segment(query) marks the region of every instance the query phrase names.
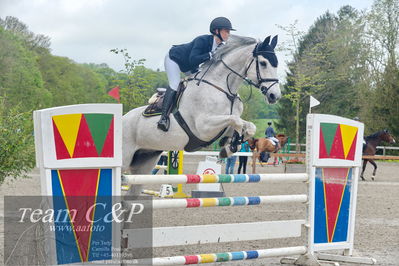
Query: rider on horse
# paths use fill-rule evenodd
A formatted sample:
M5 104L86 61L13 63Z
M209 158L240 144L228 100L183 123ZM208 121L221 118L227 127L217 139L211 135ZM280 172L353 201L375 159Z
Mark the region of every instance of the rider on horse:
M266 138L267 138L273 141L276 145L276 150L279 150L281 148L280 141L276 138L276 134L272 126L272 122L268 122L268 127L267 127L265 132Z
M180 81L180 73L191 74L197 72L200 64L211 59L213 54L217 47L228 40L231 30L234 30L230 21L224 17L217 17L210 23L210 31L213 35L202 35L197 37L190 43L178 45L174 45L169 51L165 58L164 64L169 83L169 86L166 92L162 107L162 114L157 127L164 131L168 131L169 127L169 115L171 111L171 107L174 102L176 94Z

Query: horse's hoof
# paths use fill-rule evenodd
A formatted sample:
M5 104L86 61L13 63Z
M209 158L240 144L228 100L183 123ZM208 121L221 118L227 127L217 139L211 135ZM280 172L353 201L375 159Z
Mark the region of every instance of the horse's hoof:
M235 145L230 145L230 147L229 148L232 153L238 152L237 151L237 146Z
M373 176L371 178L373 182L375 180L375 176Z

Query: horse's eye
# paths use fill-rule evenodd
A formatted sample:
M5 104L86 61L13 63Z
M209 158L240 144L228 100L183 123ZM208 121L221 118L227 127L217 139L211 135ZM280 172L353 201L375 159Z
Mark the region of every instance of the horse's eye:
M260 64L262 67L266 67L267 65L265 61L261 61L263 62L260 62Z

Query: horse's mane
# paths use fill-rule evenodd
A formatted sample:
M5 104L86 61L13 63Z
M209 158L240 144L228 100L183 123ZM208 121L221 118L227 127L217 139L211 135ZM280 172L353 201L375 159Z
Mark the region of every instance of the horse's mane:
M385 130L381 130L377 132L365 137L365 139L366 141L371 139L375 139L379 137L381 135L386 132Z
M245 37L236 35L230 35L230 36L226 44L216 50L216 51L213 58L203 64L202 69L210 65L208 64L212 64L221 61L221 60L224 56L237 48L251 45L257 43L257 40L253 38L249 37Z

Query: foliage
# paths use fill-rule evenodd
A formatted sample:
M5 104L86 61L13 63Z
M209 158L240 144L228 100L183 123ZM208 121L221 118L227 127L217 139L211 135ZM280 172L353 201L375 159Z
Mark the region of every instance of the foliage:
M4 100L4 104L8 107L15 106L22 101L24 110L30 110L36 107L45 106L49 104L51 100L51 95L44 89L41 74L36 62L36 55L22 44L17 37L6 31L0 27L0 50L0 96L2 96Z
M285 50L293 53L293 58L288 65L289 69L283 90L284 98L279 102L278 113L280 119L277 125L281 128L285 128L289 136L296 130L302 143L305 136L305 125L309 104L308 95L312 95L322 103L313 109L313 112L332 114L350 118L359 117L365 125L365 135L385 128L390 130L395 136L399 136L399 71L397 55L397 50L399 38L399 2L395 0L376 0L369 12L360 12L350 6L343 6L335 15L327 12L316 20L312 26L305 34L295 31L295 27L282 27L293 38Z
M312 95L322 103L313 110L317 112L326 113L352 118L358 114L361 105L360 96L367 84L366 79L368 75L368 71L366 63L368 52L363 36L365 24L363 15L350 6L343 6L336 15L327 12L316 20L314 24L305 35L293 36L299 45L294 54L293 59L289 64L289 71L287 75L287 82L284 87L285 98L281 103L279 114L281 119L278 125L287 128L290 133L294 129L293 112L296 112L295 123L297 141L303 141L305 134L306 115L309 107L309 95Z
M16 36L22 40L25 46L29 47L31 50L35 50L38 52L49 51L51 42L49 37L41 34L36 34L32 32L28 29L27 25L23 23L16 18L11 16L7 16L3 21L0 17L0 26L4 29Z
M103 102L104 96L106 94L105 87L107 84L106 80L100 75L95 73L89 68L83 65L76 64L70 59L63 57L54 56L50 54L42 54L37 61L43 78L44 86L52 95L52 106L58 106L71 104Z
M399 136L399 70L397 58L397 49L399 38L399 5L398 1L388 0L376 0L368 16L368 24L367 39L371 57L370 64L370 85L365 92L363 99L370 104L366 106L362 106L361 111L361 118L367 125L366 133L371 133L385 128L390 130L396 137Z
M154 76L149 73L144 66L145 59L133 60L126 49L119 49L117 48L110 51L116 54L120 54L123 56L125 69L120 71L124 75L120 75L118 80L116 81L120 88L121 101L124 107L124 113L134 108L145 105L146 101L149 97L147 93L151 88L150 81L154 79Z
M242 116L243 119L251 121L255 119L276 119L278 116L276 109L277 109L277 105L267 104L264 96L257 88L244 85L240 87L239 92L240 97L244 104L244 110Z
M0 154L0 184L4 181L6 177L11 176L15 178L21 177L25 177L27 172L35 166L35 160L33 140L33 126L31 118L31 112L20 112L20 106L15 106L9 109L5 104L4 98L0 98L0 141L1 145Z
M294 119L295 123L295 129L296 143L299 144L300 138L300 129L303 119L301 115L302 111L302 104L306 97L319 91L324 88L323 80L325 77L325 59L326 55L323 51L323 32L329 27L329 23L325 23L329 16L329 12L325 15L326 19L322 18L316 26L310 30L316 38L312 39L313 35L309 34L302 37L302 33L297 30L295 24L293 24L288 27L280 27L290 35L293 45L291 45L296 51L293 55L294 59L289 65L290 72L287 76L287 83L285 84L284 97L287 100L285 104L290 103L295 111L295 115ZM286 120L282 120L282 122L278 123L278 126L283 127ZM314 42L311 46L305 46L305 43ZM297 151L299 151L299 146L297 146Z

